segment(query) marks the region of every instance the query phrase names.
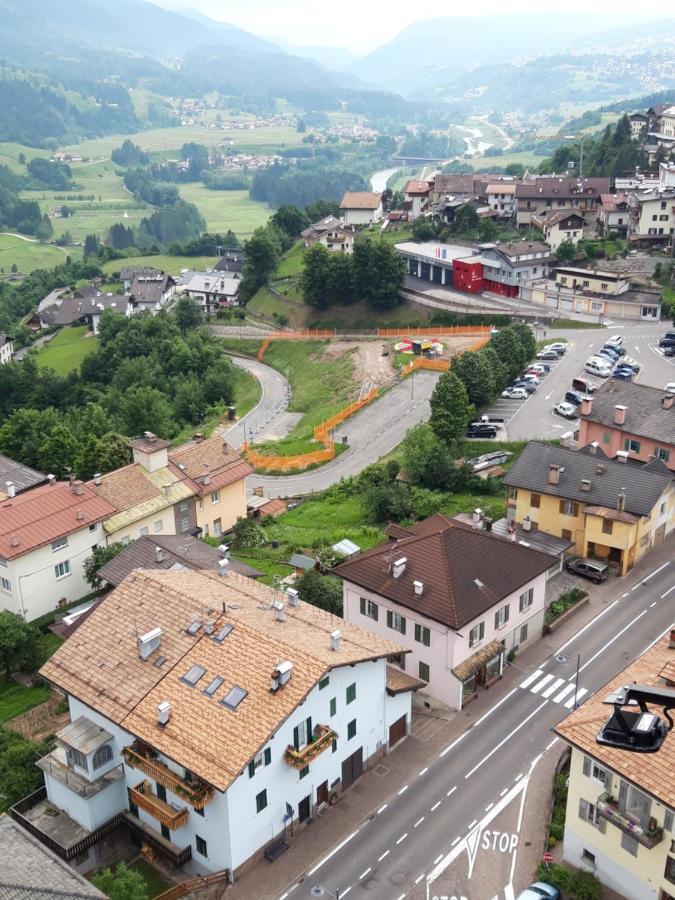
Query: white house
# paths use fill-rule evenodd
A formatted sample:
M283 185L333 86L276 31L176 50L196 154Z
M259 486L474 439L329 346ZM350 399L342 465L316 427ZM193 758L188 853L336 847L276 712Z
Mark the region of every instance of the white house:
M84 577L83 564L95 546L105 543L106 537L102 522L114 512L113 506L80 481L56 482L51 475L51 483L18 494L13 483L7 486L7 498L0 502L0 608L19 614L30 621L88 593L90 589Z
M409 214L410 222L429 212L429 203L432 186L431 182L416 179L412 179L406 183L403 189L404 198L406 203L409 207Z
M301 232L305 247L308 248L319 243L331 252L352 253L356 232L353 227L346 226L343 221L334 216L329 216L309 226Z
M380 221L383 217L382 194L375 192L345 192L341 202L340 207L344 224L350 226L365 226Z
M571 242L575 247L583 237L586 221L584 217L578 210L570 209L565 209L552 212L545 210L532 216L532 225L542 230L544 240L555 252L562 242Z
M399 658L401 667L428 684L422 694L429 704L434 700L453 709L459 709L502 674L505 654L531 642L542 634L547 569L551 566L551 556L509 539L436 515L408 529L390 525L389 532L396 540L356 555L333 570L343 579L343 606L345 619L405 645L410 655Z
M57 735L58 748L37 763L44 772L46 789L17 804L18 819L85 872L99 863L102 840L115 829L126 828L176 865L204 873L227 869L233 878L242 865L257 854L279 852L299 826L336 799L410 730L412 678L403 682L385 660L404 648L297 599L233 573L135 570L100 604L41 670L42 675L68 693L71 723ZM43 814L47 803L61 810L57 820Z
M237 272L214 271L206 271L204 272L191 272L182 285L182 292L197 302L206 314L215 312L219 309L238 305L238 295L242 277Z
M496 181L488 184L485 189L488 204L492 210L496 212L499 218L505 219L509 219L514 216L516 209L516 184L502 181Z
M12 339L6 334L0 332L0 365L10 362L13 356L14 351Z

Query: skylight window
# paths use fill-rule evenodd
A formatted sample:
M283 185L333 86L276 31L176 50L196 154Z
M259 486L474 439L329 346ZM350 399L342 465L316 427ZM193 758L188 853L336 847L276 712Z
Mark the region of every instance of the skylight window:
M196 635L200 628L201 628L202 622L197 620L192 622L191 624L186 630L187 633L193 636Z
M205 668L199 665L193 665L180 680L189 685L190 686L195 686L199 680L203 677L206 672Z
M248 692L239 686L234 686L220 702L223 705L234 711L247 695Z
M225 639L231 632L234 626L230 624L227 624L221 628L219 632L215 635L213 639L218 643L222 643Z
M203 689L203 693L210 697L211 697L222 684L224 680L221 676L217 676L213 678L206 688Z

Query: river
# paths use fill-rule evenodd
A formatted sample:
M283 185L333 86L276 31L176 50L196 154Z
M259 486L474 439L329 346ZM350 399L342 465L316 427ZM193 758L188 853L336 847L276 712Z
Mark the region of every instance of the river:
M381 193L386 189L388 180L399 171L399 167L379 171L373 174L370 179L372 192Z

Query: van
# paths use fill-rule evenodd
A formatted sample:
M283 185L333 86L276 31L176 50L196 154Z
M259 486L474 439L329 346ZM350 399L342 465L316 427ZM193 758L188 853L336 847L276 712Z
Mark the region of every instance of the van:
M582 377L577 377L572 379L572 389L584 395L590 395L594 393L596 389L596 385Z
M602 378L607 378L611 373L612 369L609 363L603 363L603 361L595 358L590 358L585 364L584 368L587 373Z

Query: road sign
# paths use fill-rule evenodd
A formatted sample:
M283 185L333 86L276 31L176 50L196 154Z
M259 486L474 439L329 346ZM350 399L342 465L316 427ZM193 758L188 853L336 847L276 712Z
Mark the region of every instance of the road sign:
M543 856L543 858L544 862L548 864L548 863L552 862L553 858L553 854L549 852L545 852Z

